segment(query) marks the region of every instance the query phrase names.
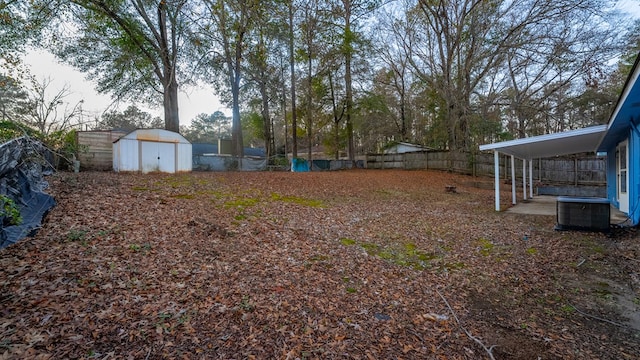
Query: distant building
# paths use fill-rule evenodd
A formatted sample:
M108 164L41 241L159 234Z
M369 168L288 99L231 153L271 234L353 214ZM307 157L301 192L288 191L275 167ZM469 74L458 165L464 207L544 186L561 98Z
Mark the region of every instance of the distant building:
M415 144L408 143L404 142L399 142L388 148L383 151L384 154L399 154L415 152L425 152L431 150L430 148Z

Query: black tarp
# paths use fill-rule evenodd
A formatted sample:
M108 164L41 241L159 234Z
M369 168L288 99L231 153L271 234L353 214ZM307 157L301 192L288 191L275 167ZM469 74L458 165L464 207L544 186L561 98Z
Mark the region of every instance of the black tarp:
M43 218L46 214L55 204L55 199L44 192L48 185L43 176L53 173L53 169L51 165L52 154L41 142L23 136L0 145L0 194L12 200L17 206L20 211L22 222L16 225L7 225L6 217L0 213L0 248L3 248L35 233L40 226Z

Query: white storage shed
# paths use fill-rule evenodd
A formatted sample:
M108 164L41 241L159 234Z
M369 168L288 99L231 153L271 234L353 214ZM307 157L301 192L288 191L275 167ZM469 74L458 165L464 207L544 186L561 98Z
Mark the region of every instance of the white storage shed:
M143 173L156 172L174 173L179 172L190 172L192 169L192 144L179 134L171 131L160 129L139 129L131 132L115 141L113 144L113 168L115 172L124 171L139 171Z

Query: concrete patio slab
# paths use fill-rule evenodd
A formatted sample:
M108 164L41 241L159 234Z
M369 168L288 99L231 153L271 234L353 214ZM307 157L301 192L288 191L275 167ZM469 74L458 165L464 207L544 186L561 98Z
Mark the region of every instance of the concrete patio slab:
M536 196L525 201L521 201L506 210L505 212L510 213L533 215L541 215L556 216L556 211L557 196ZM626 214L611 206L610 217L610 224L624 225L628 218Z

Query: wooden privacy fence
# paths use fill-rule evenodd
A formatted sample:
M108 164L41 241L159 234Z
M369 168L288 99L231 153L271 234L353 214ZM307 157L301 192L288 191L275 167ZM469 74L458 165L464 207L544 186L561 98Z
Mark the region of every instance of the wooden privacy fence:
M494 176L494 153L474 153L439 151L429 151L400 154L379 154L367 155L367 168L374 169L431 169L451 171L459 173L477 176ZM533 176L534 182L544 183L598 186L606 184L606 161L604 157L598 157L593 154L580 154L576 155L533 160ZM509 155L501 155L499 159L501 177L506 179L511 177L511 160ZM515 170L516 178L522 178L522 160L515 159ZM527 177L530 172L527 167Z
M106 131L78 131L76 134L76 139L78 150L78 158L82 170L113 170L113 142L128 133L127 131L111 130Z

